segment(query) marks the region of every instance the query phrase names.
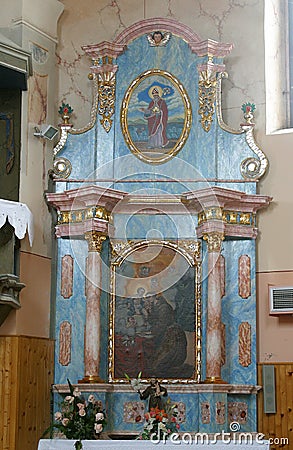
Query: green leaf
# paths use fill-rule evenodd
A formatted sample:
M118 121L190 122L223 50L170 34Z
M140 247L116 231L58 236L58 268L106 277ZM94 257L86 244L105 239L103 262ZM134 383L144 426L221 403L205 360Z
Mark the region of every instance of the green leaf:
M76 441L74 445L76 450L81 450L83 447L82 443L79 439L78 441Z
M74 391L73 387L68 378L67 379L67 380L72 397L73 395L73 391Z

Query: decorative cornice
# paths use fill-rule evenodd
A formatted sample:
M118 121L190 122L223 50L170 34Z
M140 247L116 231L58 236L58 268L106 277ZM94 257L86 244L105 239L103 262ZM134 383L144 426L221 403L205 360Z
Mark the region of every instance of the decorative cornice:
M198 216L197 236L201 238L203 234L216 231L225 232L225 236L255 238L257 234L256 223L256 214L259 209L267 207L272 202L272 197L255 194L248 194L244 192L220 187L205 188L176 195L144 196L136 195L117 190L107 189L93 185L57 193L46 193L47 203L57 209L58 222L56 226L56 236L75 236L82 235L87 231L98 231L107 233L114 214L142 214L146 215L169 214L188 216Z
M182 383L177 380L166 380L168 383L168 391L175 393L212 393L226 393L239 395L240 394L248 395L257 393L263 387L256 385L216 384L203 384L192 380ZM133 389L129 382L125 379L119 380L110 383L90 384L84 384L80 383L77 385L80 392L122 392L133 393ZM68 384L57 384L53 386L53 392L57 392L61 394L70 393ZM141 383L149 384L149 379L143 379ZM163 384L164 380L160 381Z
M180 37L187 42L192 52L201 57L204 56L212 56L220 58L228 55L231 51L233 47L233 44L225 43L220 43L214 40L209 39L202 41L199 35L186 25L179 22L173 19L165 18L152 18L139 21L128 27L119 34L112 43L108 41L104 41L98 44L94 45L83 46L82 49L94 60L106 55L111 56L115 58L125 51L126 48L129 43L136 38L144 34L148 34L157 30L168 31L175 35Z
M99 206L90 207L85 209L78 210L62 211L58 211L57 216L57 225L79 223L89 219L97 219L109 222L111 218L111 214L105 207Z
M102 245L105 240L106 240L107 236L97 231L90 231L85 233L85 238L88 242L88 251L91 252L98 252L100 253L102 249Z
M198 215L198 226L210 220L221 220L228 224L234 224L249 226L256 226L256 214L251 212L243 211L224 210L219 207L211 207L201 211Z
M170 31L175 35L182 37L186 42L195 43L201 42L201 38L189 27L173 19L165 18L152 18L139 21L135 23L121 32L116 38L114 42L117 44L126 44L126 45L134 39L142 35L143 34L147 34L156 30Z
M106 56L116 59L118 56L124 52L126 48L126 44L115 43L117 42L102 41L102 42L98 44L82 46L82 48L89 57L94 61L98 60L103 57Z
M199 56L206 56L210 57L211 56L220 58L226 56L230 53L233 48L233 44L225 43L220 43L214 40L208 39L207 40L195 43L190 43L189 45L193 53L195 53Z

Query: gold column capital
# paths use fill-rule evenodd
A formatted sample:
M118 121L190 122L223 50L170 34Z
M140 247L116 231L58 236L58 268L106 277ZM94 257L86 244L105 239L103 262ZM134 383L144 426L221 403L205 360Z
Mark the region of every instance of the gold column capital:
M224 233L218 232L219 231L216 231L212 232L203 234L203 239L207 241L208 251L209 252L218 252L218 254L221 250L222 241L224 240Z
M85 238L88 242L88 251L91 252L101 252L103 242L106 240L107 237L108 236L98 231L89 231L85 233Z

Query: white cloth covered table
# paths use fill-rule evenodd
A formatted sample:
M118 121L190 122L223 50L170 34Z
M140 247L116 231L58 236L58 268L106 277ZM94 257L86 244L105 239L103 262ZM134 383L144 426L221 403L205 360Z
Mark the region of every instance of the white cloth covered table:
M185 443L181 441L174 442L168 441L156 444L149 441L127 440L84 440L82 442L83 446L83 450L113 450L117 449L122 450L154 450L158 449L172 450L189 449L196 448L202 450L213 450L211 449L220 450L235 450L235 448L244 448L248 450L269 450L269 442L264 440L260 443L255 442L246 444L234 443L235 442L226 443L219 441L209 444L203 443ZM74 440L64 440L60 439L46 440L39 440L38 450L74 450Z
M28 231L29 241L32 247L34 231L33 226L33 216L29 208L24 203L16 202L0 199L0 228L4 225L7 219L15 231L15 235L20 239L24 238L26 231Z

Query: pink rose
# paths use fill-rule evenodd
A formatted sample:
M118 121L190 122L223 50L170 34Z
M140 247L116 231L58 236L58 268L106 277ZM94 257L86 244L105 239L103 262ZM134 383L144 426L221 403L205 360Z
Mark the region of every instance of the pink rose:
M55 420L60 421L62 418L62 413L58 411L58 412L55 413Z
M82 417L86 415L86 412L84 408L81 408L79 411L79 415Z
M69 421L69 419L68 418L64 418L62 421L62 425L66 427L68 425Z

